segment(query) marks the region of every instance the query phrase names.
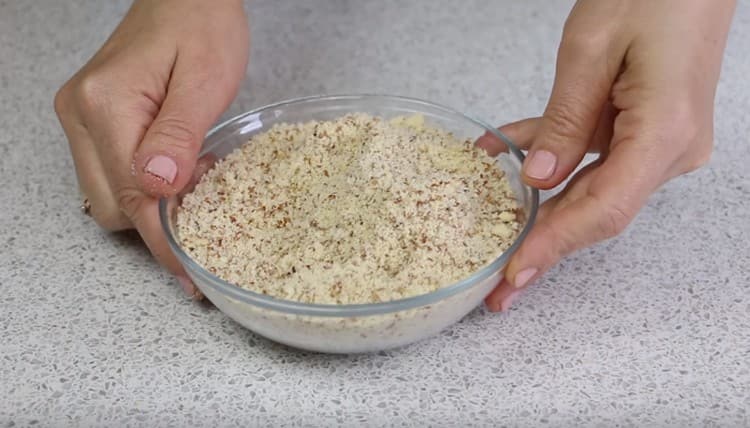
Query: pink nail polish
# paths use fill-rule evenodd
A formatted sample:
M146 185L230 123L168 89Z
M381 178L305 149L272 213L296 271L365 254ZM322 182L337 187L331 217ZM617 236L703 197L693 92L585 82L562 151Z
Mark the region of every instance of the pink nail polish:
M525 163L523 171L526 175L534 179L543 180L550 178L553 174L555 170L557 162L557 157L551 152L544 150L533 151L530 157Z
M522 288L527 285L530 279L535 276L538 270L535 268L527 268L517 273L514 279L513 284L515 288Z
M178 276L177 279L186 295L190 297L195 296L197 290L194 284L188 277Z
M156 155L149 160L144 170L146 172L162 179L168 183L172 184L177 174L178 167L174 160L164 155Z
M521 293L520 291L514 291L514 292L504 298L500 304L500 310L503 312L507 311L511 307L513 303Z

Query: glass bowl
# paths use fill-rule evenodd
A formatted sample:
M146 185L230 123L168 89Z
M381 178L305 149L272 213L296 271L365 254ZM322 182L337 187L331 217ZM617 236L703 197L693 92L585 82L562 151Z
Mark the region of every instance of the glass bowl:
M504 170L522 210L523 227L516 241L496 259L468 277L430 293L398 300L371 304L333 305L310 304L279 299L241 288L221 279L202 267L182 249L175 236L173 224L180 197L159 200L160 219L170 247L200 291L220 310L245 327L269 339L294 347L317 352L336 353L352 353L371 352L405 345L429 337L458 321L479 305L502 278L502 272L510 257L515 252L533 224L538 206L538 191L524 184L519 175L524 156L504 135L489 125L448 108L420 100L393 96L371 95L344 95L303 98L271 105L239 115L214 128L206 137L201 156L220 159L248 141L251 136L268 130L275 124L335 119L348 113L359 112L387 118L416 114L423 115L426 123L440 127L455 134L458 138L495 138L506 144L507 150L497 155L497 166Z

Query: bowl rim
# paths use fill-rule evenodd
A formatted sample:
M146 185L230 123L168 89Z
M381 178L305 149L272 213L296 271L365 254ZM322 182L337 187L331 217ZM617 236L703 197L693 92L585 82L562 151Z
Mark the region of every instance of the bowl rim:
M159 198L159 216L163 232L170 248L185 269L197 276L208 285L216 289L226 296L263 308L301 316L347 317L379 315L413 309L432 304L459 293L483 281L499 270L516 251L531 229L535 221L539 205L539 190L525 184L524 186L531 189L531 206L524 227L512 245L491 262L467 277L429 293L391 301L361 304L314 304L282 299L255 292L233 284L213 274L204 268L184 251L176 240L169 225L168 203L171 198ZM222 129L249 116L290 105L319 101L326 101L368 99L380 99L384 101L402 102L425 106L471 122L493 134L506 144L509 150L522 164L525 157L519 148L506 136L494 127L468 114L464 114L445 106L416 98L381 94L333 94L309 96L291 99L267 105L239 114L216 125L207 134L203 142ZM201 148L201 155L205 153L207 146Z

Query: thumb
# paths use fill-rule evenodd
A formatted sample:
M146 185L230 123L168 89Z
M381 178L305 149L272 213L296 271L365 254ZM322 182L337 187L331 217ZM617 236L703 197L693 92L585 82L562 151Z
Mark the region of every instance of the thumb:
M213 73L199 62L192 62L188 65L176 63L167 91L167 95L156 117L146 132L134 156L134 174L142 191L152 196L170 196L179 192L190 180L205 136L212 125L229 105L237 92L238 84L233 84L233 79L221 80L221 72Z
M530 185L538 188L549 189L561 183L580 163L588 149L619 69L623 52L611 45L613 37L604 30L596 30L602 33L592 37L592 29L591 15L601 15L605 10L595 4L580 1L575 7L566 25L558 52L555 80L548 103L522 169L524 180ZM576 10L581 8L598 9L591 11Z

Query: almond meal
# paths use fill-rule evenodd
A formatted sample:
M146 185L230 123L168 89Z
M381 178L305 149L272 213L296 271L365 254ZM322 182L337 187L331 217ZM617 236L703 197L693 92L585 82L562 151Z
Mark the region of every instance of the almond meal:
M176 217L176 233L183 248L202 266L219 277L244 288L278 298L316 304L349 304L384 302L428 293L467 277L497 258L516 238L522 226L517 214L519 209L508 182L495 160L468 140L462 140L448 132L425 124L423 116L400 117L388 120L363 114L350 114L334 120L278 125L258 135L217 163L183 200Z

